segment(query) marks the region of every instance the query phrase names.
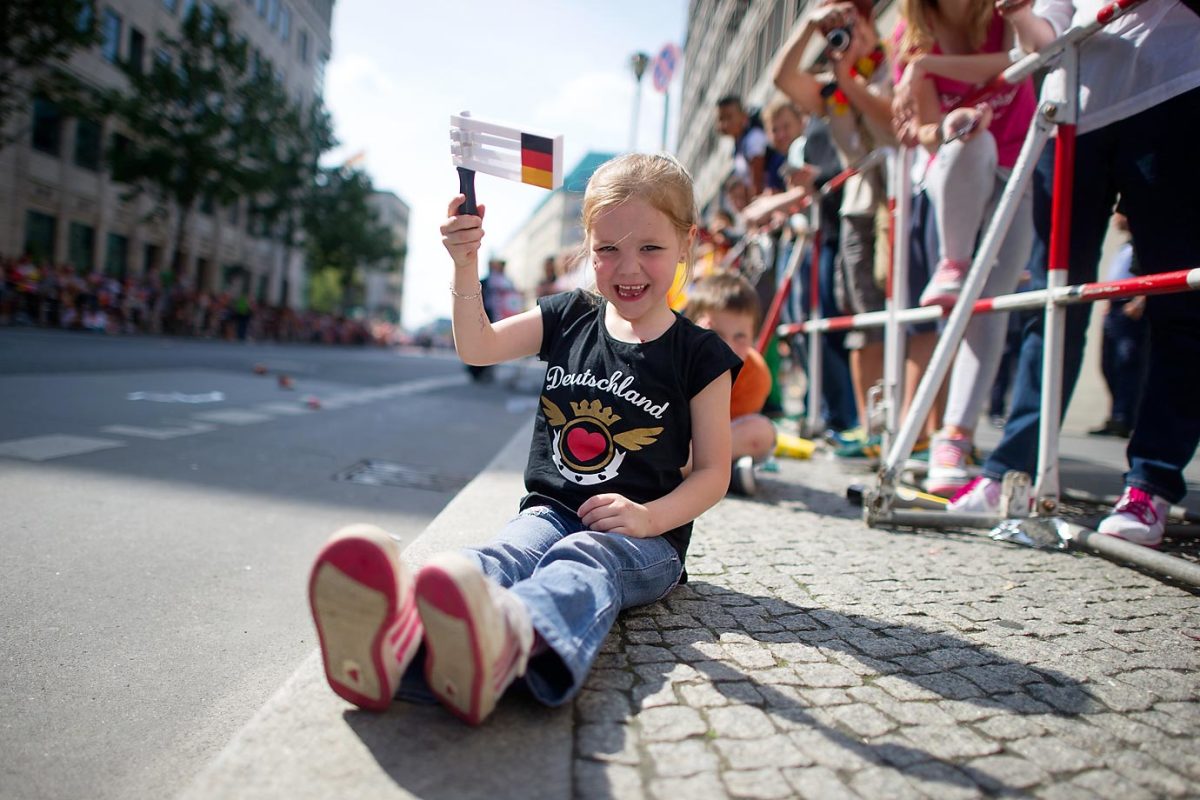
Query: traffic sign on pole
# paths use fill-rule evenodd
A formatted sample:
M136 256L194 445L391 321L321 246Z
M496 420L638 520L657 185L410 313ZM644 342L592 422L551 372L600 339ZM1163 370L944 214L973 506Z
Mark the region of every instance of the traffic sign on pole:
M656 91L663 93L667 91L676 69L681 59L681 50L673 43L666 43L654 59L653 74L653 84Z

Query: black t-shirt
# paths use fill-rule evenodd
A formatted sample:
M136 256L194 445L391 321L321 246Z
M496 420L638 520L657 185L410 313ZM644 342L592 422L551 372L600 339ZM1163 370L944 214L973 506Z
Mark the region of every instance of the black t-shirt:
M663 497L682 483L681 469L688 460L692 432L689 401L726 370L736 374L742 363L715 333L700 328L677 313L675 322L661 337L647 343L628 343L614 339L604 326L605 300L585 291L577 290L538 299L544 327L539 357L548 364L525 475L527 493L520 507L551 504L573 516L584 501L595 494L616 493L641 504ZM692 529L691 522L662 534L684 559Z

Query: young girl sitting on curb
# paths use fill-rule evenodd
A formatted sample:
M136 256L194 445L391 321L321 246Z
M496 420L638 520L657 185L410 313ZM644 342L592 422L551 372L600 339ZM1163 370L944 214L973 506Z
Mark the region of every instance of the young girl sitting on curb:
M691 177L673 157L633 154L606 163L589 180L582 211L586 248L595 272L596 292L580 290L539 298L537 307L494 324L483 313L477 275L483 216L456 213L463 196L455 197L440 232L454 263L454 335L459 356L469 364L491 364L536 354L548 364L518 513L488 545L433 556L413 579L406 569L395 541L379 529L359 525L338 531L317 557L308 591L328 680L334 692L360 707L383 711L391 702L400 678L425 642L424 678L433 694L453 713L472 725L482 723L511 682L522 677L534 697L548 705L560 705L575 697L620 609L656 602L686 578L684 564L693 520L727 493L731 462L729 412L731 382L741 362L714 333L702 330L670 309L666 300L679 262L690 267L697 218Z

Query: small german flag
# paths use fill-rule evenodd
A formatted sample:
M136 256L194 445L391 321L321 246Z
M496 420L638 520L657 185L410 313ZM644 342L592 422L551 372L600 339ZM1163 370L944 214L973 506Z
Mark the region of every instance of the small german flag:
M521 182L553 190L553 139L526 133L521 133Z

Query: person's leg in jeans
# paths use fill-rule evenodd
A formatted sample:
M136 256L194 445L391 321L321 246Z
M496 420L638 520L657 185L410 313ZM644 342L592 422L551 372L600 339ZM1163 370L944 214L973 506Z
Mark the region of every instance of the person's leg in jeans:
M1068 274L1068 283L1076 284L1095 280L1100 252L1116 196L1115 183L1107 167L1113 156L1112 140L1103 129L1077 138ZM1032 473L1036 470L1042 387L1041 381L1044 315L1037 313L1028 323L1024 331L1014 382L1012 405L1002 439L984 463L983 475L998 482L1009 469ZM1079 304L1066 307L1062 408L1064 415L1079 374L1091 304ZM1040 159L1033 180L1035 246L1049 257L1049 245L1054 161L1054 142L1049 142Z
M667 594L679 581L683 569L677 552L662 536L643 539L589 531L575 516L546 507L533 507L522 512L486 545L461 551L491 580L508 590L523 603L542 648L536 643L523 680L535 698L548 705L564 704L580 690L600 647L621 609L654 602ZM409 696L420 696L420 678L411 667L402 689Z
M827 427L835 431L841 431L853 428L859 424L844 332L829 332L822 335L823 359L822 386ZM819 268L818 299L821 316L827 318L839 315L834 289L836 257L838 250L838 239L834 237L822 243Z
M1200 122L1200 89L1194 89L1133 117L1114 124L1119 140L1114 162L1141 272L1156 273L1200 266L1200 194L1196 192L1195 179L1200 172L1200 159L1194 147L1194 129ZM1130 467L1125 484L1170 502L1179 502L1187 492L1183 472L1200 442L1200 404L1195 396L1195 387L1200 384L1200 299L1195 292L1147 297L1146 319L1150 329L1149 363L1141 409L1127 451Z

